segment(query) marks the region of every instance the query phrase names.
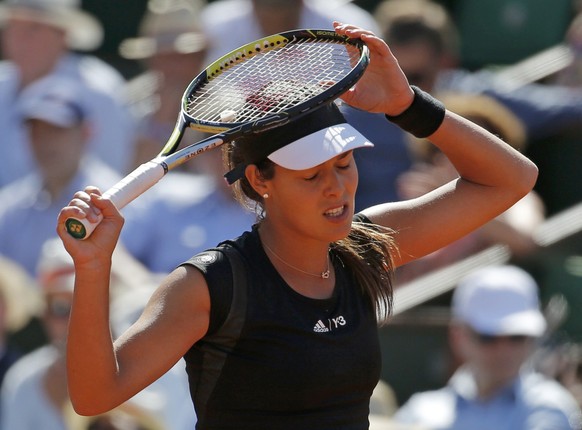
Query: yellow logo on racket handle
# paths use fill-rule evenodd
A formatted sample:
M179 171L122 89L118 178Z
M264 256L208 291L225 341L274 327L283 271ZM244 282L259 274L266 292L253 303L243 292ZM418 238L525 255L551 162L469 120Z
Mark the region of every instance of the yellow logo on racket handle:
M68 233L73 237L77 239L85 239L87 236L87 232L85 227L81 221L74 218L70 218L65 221L65 225Z
M99 222L92 223L86 219L68 218L65 222L65 226L67 231L70 235L76 239L80 240L84 240L88 238L99 224L102 219L102 215L98 221Z

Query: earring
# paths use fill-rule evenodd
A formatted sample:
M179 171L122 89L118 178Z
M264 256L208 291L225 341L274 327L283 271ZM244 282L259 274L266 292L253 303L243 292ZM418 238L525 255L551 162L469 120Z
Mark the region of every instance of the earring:
M261 196L265 199L269 198L269 194L267 193L266 193Z

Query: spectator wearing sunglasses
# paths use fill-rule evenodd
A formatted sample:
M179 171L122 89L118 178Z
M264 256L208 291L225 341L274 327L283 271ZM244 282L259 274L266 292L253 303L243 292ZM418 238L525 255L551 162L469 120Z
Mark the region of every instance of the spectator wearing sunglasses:
M453 296L450 335L452 353L462 362L445 387L437 390L414 394L396 413L395 418L398 422L417 425L431 429L494 429L498 430L535 429L581 429L580 411L575 401L567 390L558 383L532 371L527 360L535 348L537 339L543 335L546 329L546 323L539 305L537 283L527 272L516 266L491 266L475 271L460 282Z

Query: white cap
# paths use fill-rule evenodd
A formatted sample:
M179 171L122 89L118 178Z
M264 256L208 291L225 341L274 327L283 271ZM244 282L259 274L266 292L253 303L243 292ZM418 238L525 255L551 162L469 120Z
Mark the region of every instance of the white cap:
M298 139L293 142L270 154L268 158L277 164L288 169L295 170L301 170L308 169L323 163L332 158L345 152L362 147L372 147L373 145L353 127L346 123L331 126Z
M39 80L28 86L21 95L19 101L19 111L24 119L36 119L64 128L72 127L79 124L86 118L87 114L82 102L81 93L77 83L67 79L54 77L50 76Z
M465 323L478 333L490 335L522 335L538 337L544 333L546 326L544 317L540 310L538 295L538 287L535 281L527 272L515 266L492 266L475 272L460 281L453 296L452 311L454 320Z

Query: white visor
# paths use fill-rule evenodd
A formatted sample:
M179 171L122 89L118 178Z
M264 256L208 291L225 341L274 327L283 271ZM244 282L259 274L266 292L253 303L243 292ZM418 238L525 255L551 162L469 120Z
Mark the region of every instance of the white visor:
M275 151L268 156L270 160L283 167L292 170L303 170L311 168L323 163L341 154L354 149L364 147L373 147L374 145L370 142L360 133L348 123L342 123L325 128L303 137Z

